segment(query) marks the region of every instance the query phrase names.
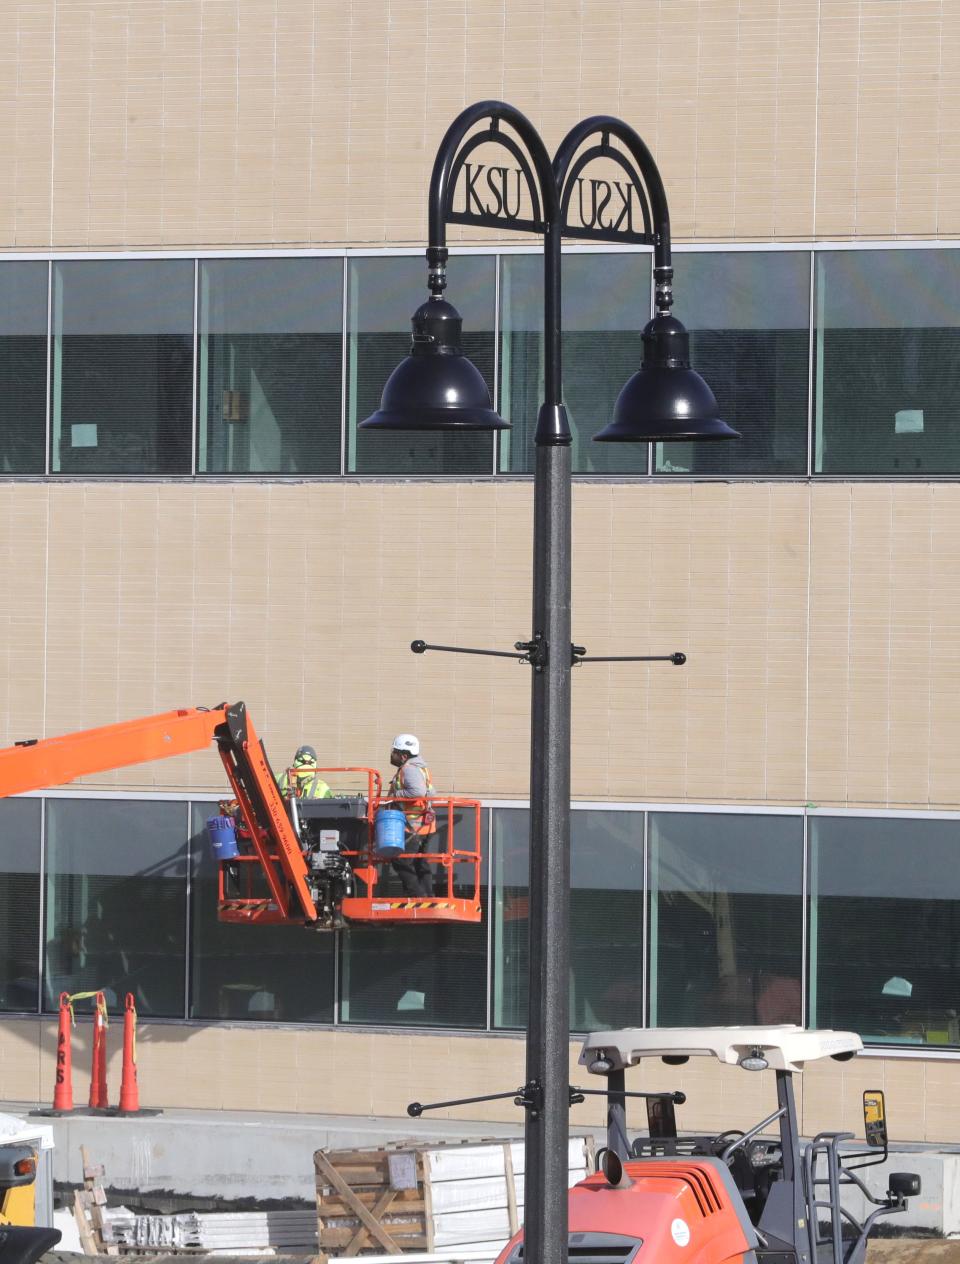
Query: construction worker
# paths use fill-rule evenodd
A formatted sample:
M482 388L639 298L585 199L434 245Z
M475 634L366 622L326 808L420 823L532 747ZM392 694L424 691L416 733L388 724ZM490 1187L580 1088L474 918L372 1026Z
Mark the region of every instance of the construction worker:
M294 797L306 799L319 799L331 796L331 788L317 773L317 756L313 746L303 745L295 753L292 769L284 772L278 782L279 791L285 798Z
M435 813L430 805L432 786L429 770L421 757L419 740L413 734L401 733L394 740L389 762L398 769L391 781L388 793L390 798L398 801L397 805L406 818L405 856L392 861L394 870L399 877L405 894L412 897L432 897L434 893L433 882L429 863L420 858L421 854L433 850L437 830ZM408 859L412 853L418 859Z

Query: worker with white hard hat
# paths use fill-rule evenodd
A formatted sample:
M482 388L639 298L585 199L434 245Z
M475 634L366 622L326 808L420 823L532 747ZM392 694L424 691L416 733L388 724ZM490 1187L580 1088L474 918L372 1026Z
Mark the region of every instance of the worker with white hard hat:
M401 733L394 740L389 762L398 770L391 781L388 794L403 812L406 820L405 841L405 854L391 863L400 878L405 894L412 897L433 897L434 891L429 863L419 857L432 849L437 828L435 813L430 804L432 783L429 770L420 754L420 744L417 737L409 733Z

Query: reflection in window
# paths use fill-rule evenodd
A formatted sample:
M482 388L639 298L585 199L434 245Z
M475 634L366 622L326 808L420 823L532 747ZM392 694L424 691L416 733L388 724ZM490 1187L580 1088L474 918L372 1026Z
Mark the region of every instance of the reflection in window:
M47 356L47 290L48 268L44 262L4 262L0 267L0 474L43 474L45 463L46 368Z
M960 842L960 823L954 820L810 817L811 887L810 1025L855 1030L872 1043L960 1045L960 888L957 859Z
M651 1026L799 1023L801 1019L802 977L802 922L801 889L803 837L802 817L792 816L686 813L650 813Z
M835 474L925 475L960 471L960 428L957 423L960 388L960 250L872 250L819 252L816 261L816 401L814 447L814 471Z
M7 799L0 800L0 1010L37 1011L39 999L38 945L39 941L41 799Z
M674 257L676 297L675 311L690 333L690 364L705 378L717 398L721 417L743 436L733 441L656 445L657 473L732 474L802 474L806 472L809 358L809 256L808 252L749 252L681 252Z
M53 269L53 331L51 401L52 435L51 463L54 473L89 474L189 474L191 470L192 362L194 265L190 260L55 262Z
M329 257L201 261L200 268L199 359L199 469L205 472L340 473L342 349L342 260Z
M350 258L348 270L348 444L346 468L348 472L425 475L472 475L493 473L493 439L491 433L365 432L356 426L379 408L384 385L397 364L409 354L411 345L410 316L426 298L426 263L419 257ZM448 269L448 288L445 295L463 317L462 349L481 372L493 397L495 296L495 262L492 256L452 256Z
M643 813L574 810L571 817L571 1030L640 1025L643 1020ZM494 889L493 1026L515 1028L525 1026L527 1016L529 816L527 810L501 809L494 811Z
M330 1022L333 1016L334 960L333 936L294 926L258 926L220 923L217 918L218 868L211 851L205 827L206 820L217 812L215 803L192 804L191 872L191 924L192 946L190 1014L191 1018L263 1021Z
M482 853L480 898L484 917L482 923L412 924L389 926L355 926L341 938L341 1021L353 1023L468 1028L483 1028L486 1024L487 958L487 892L486 888L487 814L482 812L480 823ZM377 887L377 895L398 896L403 893L398 877L385 866ZM462 881L464 893L473 893L472 872L454 870L454 885ZM446 847L442 811L435 849Z
M111 1012L122 1006L126 992L133 993L138 1011L144 1015L183 1017L184 1011L186 869L185 860L186 804L174 802L81 799L47 799L46 804L46 923L45 1008L55 1010L60 993L103 989Z
M622 387L640 366L642 355L640 332L650 316L650 254L564 254L562 282L562 342L563 394L573 434L572 462L574 472L647 473L647 445L592 443L592 437L612 420L613 408ZM511 473L529 473L533 467L533 441L539 408L543 398L543 261L540 255L508 255L501 258L501 414L513 427L500 435L500 470Z

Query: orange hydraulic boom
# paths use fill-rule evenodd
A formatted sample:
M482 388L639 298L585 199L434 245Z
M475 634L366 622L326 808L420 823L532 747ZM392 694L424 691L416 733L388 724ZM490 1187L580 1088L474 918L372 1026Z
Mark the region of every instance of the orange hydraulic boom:
M388 899L375 894L382 859L375 853L374 822L380 803L380 778L372 769L357 770L368 774L368 796L356 805L362 825L362 846L341 852L349 859L347 893L336 910L316 902L320 885L311 867L312 849L294 805L292 818L243 701L210 708L182 709L48 739L19 742L0 751L0 798L62 784L86 775L204 749L215 741L236 801L241 830L253 851L220 864L218 918L228 922L313 925L327 929L349 922L480 920L480 805L476 801L452 798L435 802L446 807L450 825L445 852L429 856L443 868L446 899ZM453 840L454 807L469 809L473 815L472 848L456 851ZM469 897L454 893L454 866L470 867ZM238 886L241 870L244 876L243 893L228 888ZM358 882L364 894L355 893Z

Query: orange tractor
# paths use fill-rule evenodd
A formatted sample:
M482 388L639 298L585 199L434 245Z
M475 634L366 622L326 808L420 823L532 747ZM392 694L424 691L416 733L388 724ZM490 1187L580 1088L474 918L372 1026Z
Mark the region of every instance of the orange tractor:
M244 703L183 709L48 739L23 741L0 751L0 798L59 785L91 774L217 746L232 793L230 816L216 819L221 828L211 833L219 861L218 919L227 923L303 925L325 931L352 924L414 922L480 922L481 804L476 800L452 796L432 796L430 803L437 819L434 849L420 858L435 867L434 896L409 897L392 890L390 861L402 853L403 838L379 828L390 809L386 808L379 773L366 767L317 770L361 777L361 790L313 800L283 797ZM402 801L391 800L393 818L401 815Z
M792 1078L808 1061L830 1057L844 1062L862 1049L860 1038L852 1033L785 1027L759 1027L631 1029L594 1033L586 1039L579 1061L589 1072L605 1077L607 1101L607 1144L598 1154L598 1171L569 1191L569 1264L640 1264L645 1260L670 1264L863 1264L868 1236L878 1218L905 1210L906 1198L920 1194L920 1178L914 1173L886 1173L887 1194L877 1197L857 1173L888 1159L883 1092L864 1092L866 1150L849 1149L852 1133L823 1132L804 1144L800 1139ZM775 1071L777 1109L745 1130L734 1128L710 1136L679 1133L674 1108L686 1101L683 1092L626 1092L624 1071L646 1058L658 1058L670 1068L699 1055L750 1071ZM630 1141L626 1127L626 1098L646 1098L648 1131ZM524 1246L522 1230L498 1255L496 1264L523 1264ZM873 1211L858 1220L844 1194L845 1190ZM571 1100L582 1100L583 1090L571 1089Z

